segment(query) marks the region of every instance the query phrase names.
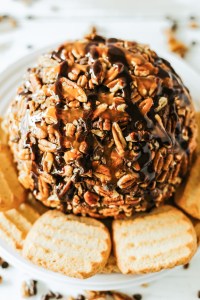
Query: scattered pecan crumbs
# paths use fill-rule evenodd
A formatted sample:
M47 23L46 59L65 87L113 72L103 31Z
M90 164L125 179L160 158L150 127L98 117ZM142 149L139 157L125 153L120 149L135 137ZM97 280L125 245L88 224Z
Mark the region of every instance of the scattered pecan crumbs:
M190 266L190 264L188 263L183 266L184 269L188 269Z
M8 22L9 23L11 27L16 27L17 26L17 22L15 18L9 15L0 15L0 23Z
M195 16L191 16L190 15L189 20L188 26L193 29L199 28L199 24Z
M195 21L190 21L189 23L189 27L193 29L199 28L199 24Z
M21 294L23 298L25 298L33 296L37 294L37 281L35 280L30 280L28 281L23 281L22 283L21 290Z
M184 58L189 49L189 46L185 45L182 41L178 39L176 35L177 31L179 28L180 27L178 21L169 16L167 16L166 19L169 20L170 24L170 26L166 31L167 40L168 44L168 47L170 51L175 53ZM188 27L195 29L200 27L197 20L195 16L190 16L189 19L188 23ZM197 44L197 42L196 41L192 41L190 45L191 46L193 46Z
M3 280L2 276L0 276L0 284L1 284Z
M59 293L55 293L51 291L49 291L49 292L41 297L41 300L45 300L56 299L62 299L63 297L63 295Z
M141 284L141 288L142 287L146 288L150 286L149 285L148 283L145 283Z
M111 291L101 291L103 292L95 291L87 291L86 294L86 296L82 296L85 298L80 300L85 300L83 299L89 300L121 300L133 300L133 297L131 297L126 294L120 293L121 292ZM72 299L74 300L78 300L80 299L75 298L77 299Z
M189 49L183 42L178 39L177 38L175 32L171 27L170 29L166 30L167 41L169 50L177 54L183 58L184 58Z

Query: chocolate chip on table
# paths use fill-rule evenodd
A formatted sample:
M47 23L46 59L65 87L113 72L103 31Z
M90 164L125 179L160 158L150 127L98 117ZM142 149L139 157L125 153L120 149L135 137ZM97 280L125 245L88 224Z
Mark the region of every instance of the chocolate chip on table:
M4 270L5 269L9 267L9 266L8 262L4 261L1 266Z
M197 45L197 41L192 41L191 44L191 46L193 46Z
M200 300L200 289L197 294L197 296Z
M0 266L4 269L8 268L9 266L8 262L4 261L3 258L0 257Z
M33 296L37 294L37 281L35 280L30 280L28 281L23 281L22 283L21 290L21 294L23 298L25 298Z
M178 24L176 20L172 20L171 30L174 31L176 31L178 28Z
M184 269L188 269L190 265L189 263L185 264L183 267Z
M134 294L133 296L133 300L141 300L142 299L142 295L140 294Z
M28 50L29 49L32 49L33 47L33 45L27 45Z
M195 20L197 18L193 15L192 15L188 18L191 20Z
M35 19L35 16L31 15L27 15L26 18L27 20L31 20Z

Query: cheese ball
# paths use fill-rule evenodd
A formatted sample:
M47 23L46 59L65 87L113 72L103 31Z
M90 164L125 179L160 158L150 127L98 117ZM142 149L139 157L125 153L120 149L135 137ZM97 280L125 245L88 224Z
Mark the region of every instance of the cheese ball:
M65 43L55 50L40 57L37 65L28 70L14 100L10 106L7 121L9 136L9 143L18 169L19 179L23 186L31 191L35 197L47 206L60 209L66 213L86 215L99 218L110 217L116 218L130 216L138 212L147 211L171 198L190 168L196 145L196 128L195 113L189 92L168 61L160 57L146 45L114 38L104 38L94 32L81 40Z

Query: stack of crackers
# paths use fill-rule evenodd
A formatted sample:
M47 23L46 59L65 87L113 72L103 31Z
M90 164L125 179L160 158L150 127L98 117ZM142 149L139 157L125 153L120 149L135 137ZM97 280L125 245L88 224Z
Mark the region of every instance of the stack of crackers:
M9 149L6 143L6 134L0 129L0 237L25 257L34 263L47 269L72 277L85 279L99 273L109 273L116 272L126 274L141 274L155 272L189 262L197 250L197 239L200 234L200 182L200 139L198 143L197 156L187 180L176 194L175 201L177 206L165 205L154 209L149 213L141 213L128 219L112 221L111 228L104 222L93 218L70 215L66 215L57 210L48 210L43 205L29 197L18 181L17 174ZM200 128L200 112L197 116Z

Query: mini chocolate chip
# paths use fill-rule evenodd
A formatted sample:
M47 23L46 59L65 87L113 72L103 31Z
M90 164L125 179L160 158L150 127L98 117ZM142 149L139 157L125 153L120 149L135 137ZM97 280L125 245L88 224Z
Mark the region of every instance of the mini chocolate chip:
M4 261L3 262L1 265L2 268L5 269L9 267L9 266L8 262Z
M141 300L142 299L142 295L140 294L134 294L133 296L133 300Z
M176 31L178 29L178 25L177 21L173 20L172 22L171 29L172 31Z
M0 16L4 19L7 19L11 16L5 14L5 15Z
M27 15L26 18L27 20L31 20L35 19L35 16L31 15Z
M200 291L198 291L197 297L200 299Z
M197 45L197 41L192 41L191 44L193 46Z
M32 49L33 47L33 45L27 45L28 50L29 49Z
M172 20L172 17L168 15L164 17L168 20Z
M189 263L185 264L183 267L184 269L188 269L190 265Z

